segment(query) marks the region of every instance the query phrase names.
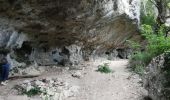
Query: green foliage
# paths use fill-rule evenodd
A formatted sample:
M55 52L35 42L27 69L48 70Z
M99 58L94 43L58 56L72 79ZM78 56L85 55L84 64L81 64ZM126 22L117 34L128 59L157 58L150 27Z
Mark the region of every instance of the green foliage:
M22 92L22 94L25 94L30 97L33 96L38 95L42 93L43 93L40 89L39 87L35 87L33 88L28 91L25 90L25 88Z
M145 66L146 65L151 61L152 57L149 53L145 52L137 52L137 53L131 56L131 60L133 61L137 61L141 63L139 64Z
M144 70L144 67L147 66L152 59L153 58L169 50L170 50L170 37L166 37L166 31L167 27L165 27L165 25L160 26L158 30L157 31L156 33L152 25L150 24L142 24L140 27L140 31L142 36L144 37L147 42L147 45L145 47L145 51L141 51L141 46L137 45L137 43L132 41L133 42L129 42L134 51L134 55L132 55L130 61L132 70L137 73L140 74L142 74Z
M141 23L144 24L154 26L156 24L156 20L154 15L153 14L149 14L145 15L145 14L141 16Z
M142 75L144 72L144 67L151 61L152 57L149 53L145 52L136 51L136 53L135 54L131 56L130 62L130 66L132 70L133 71L138 74Z
M149 1L151 0L142 0L141 9L141 19L140 17L141 21L141 24L145 24L153 26L156 22L155 11L154 7L156 6L151 2Z
M146 24L142 24L144 25L141 25L140 30L143 36L145 36L147 39L148 35L147 37L148 34L149 36L153 34L155 32L153 31L151 26Z
M100 65L99 66L97 71L103 73L109 73L113 72L111 68L110 70L108 63L104 63L106 64Z
M157 55L161 54L170 49L170 37L165 37L165 27L163 24L158 31L158 34L154 34L154 32L152 28L150 27L152 26L146 25L145 24L141 26L141 31L143 36L147 39L148 43L148 45L146 47L146 52L150 53L152 56L153 57L157 56Z
M144 74L144 70L145 70L143 65L135 65L137 66L133 66L132 69L134 72L140 75L143 75Z
M130 46L133 50L134 51L140 51L138 50L142 47L141 46L138 42L130 40L126 40L126 41L129 45L129 48Z
M170 8L170 4L169 2L167 6Z
M153 58L169 50L170 50L170 37L166 37L167 30L170 30L169 28L162 24L163 25L161 25L156 22L156 18L155 16L156 14L154 8L155 6L153 2L150 1L152 0L148 0L146 1L142 1L141 10L141 19L140 32L143 37L147 43L147 45L142 48L142 52L141 49L142 46L137 45L136 41L129 42L129 43L133 49L134 54L131 57L130 62L130 66L134 72L139 73L137 74L142 74L144 70L145 66L147 66L152 59ZM164 4L167 4L167 7L170 7L169 0L162 1L167 3Z

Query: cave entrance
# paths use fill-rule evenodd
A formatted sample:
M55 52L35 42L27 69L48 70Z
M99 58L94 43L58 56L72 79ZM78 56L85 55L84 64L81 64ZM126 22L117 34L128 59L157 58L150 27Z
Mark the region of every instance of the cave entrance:
M31 42L27 41L25 41L24 43L23 41L22 47L14 50L14 53L17 61L20 62L25 62L26 64L30 64L29 56L31 55L32 51L33 47L32 49Z

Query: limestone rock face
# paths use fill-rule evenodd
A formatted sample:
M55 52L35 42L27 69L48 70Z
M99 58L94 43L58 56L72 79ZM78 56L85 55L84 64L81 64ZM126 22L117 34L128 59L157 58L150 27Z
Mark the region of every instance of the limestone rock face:
M169 15L170 17L170 8L168 9L167 10L166 16L167 16L167 17L165 25L170 27L170 18L168 17Z
M12 59L16 59L21 62L24 61L35 62L42 65L57 64L76 64L85 59L88 60L90 56L95 54L99 55L112 50L117 49L123 48L125 40L134 36L137 34L137 27L139 22L140 10L140 0L0 0L0 47L10 49L12 51L10 55Z
M169 79L170 71L170 52L168 53L166 53L157 57L153 59L149 65L147 67L147 71L146 69L147 73L146 73L144 78L145 80L145 84L146 88L148 91L150 97L154 100L170 100L170 94L169 96L170 90L170 77Z

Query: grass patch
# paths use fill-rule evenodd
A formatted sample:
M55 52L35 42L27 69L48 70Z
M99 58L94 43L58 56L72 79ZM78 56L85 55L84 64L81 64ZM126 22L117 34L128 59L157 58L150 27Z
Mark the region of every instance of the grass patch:
M147 66L150 62L152 59L152 55L148 54L150 53L144 52L136 52L136 54L132 55L130 61L130 66L131 70L140 75L143 75L145 70L145 66Z
M113 72L113 70L109 68L109 67L108 63L104 63L103 65L99 65L97 71L98 72L105 73L109 73Z
M42 91L41 91L39 87L35 87L33 88L28 91L27 92L24 88L22 91L22 94L24 94L28 96L29 97L30 97L41 94L42 93L44 92Z
M152 55L146 52L137 52L136 54L132 55L130 61L134 61L135 63L135 61L139 63L137 64L139 64L142 65L140 64L144 65L144 66L149 64L152 59Z
M137 65L132 67L132 71L133 71L138 74L142 76L143 75L145 70L145 66L141 65Z

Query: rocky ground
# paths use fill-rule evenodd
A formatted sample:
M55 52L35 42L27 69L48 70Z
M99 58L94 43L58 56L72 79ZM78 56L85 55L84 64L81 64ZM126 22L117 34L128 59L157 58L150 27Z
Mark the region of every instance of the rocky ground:
M133 74L129 72L127 68L128 60L108 61L97 60L92 62L87 62L81 65L82 66L81 70L80 68L56 68L55 66L51 67L48 67L44 73L38 77L34 78L26 79L21 79L9 80L9 84L6 86L0 86L0 93L1 97L0 100L142 100L143 96L147 95L147 93L145 89L141 86L141 80L138 75ZM15 89L16 85L24 88L29 90L31 86L38 86L49 91L44 95L52 95L50 99L45 99L43 95L31 97L23 96L19 96L16 94L20 93ZM96 72L98 65L105 64L103 63L108 63L110 68L114 71L113 73L105 74L104 73Z

